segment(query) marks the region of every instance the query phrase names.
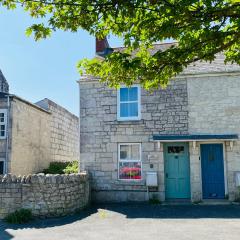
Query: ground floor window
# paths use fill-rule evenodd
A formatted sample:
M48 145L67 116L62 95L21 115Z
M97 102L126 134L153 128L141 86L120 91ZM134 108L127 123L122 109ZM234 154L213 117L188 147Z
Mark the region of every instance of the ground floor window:
M118 170L119 172L119 179L134 180L140 180L142 177L142 172L141 153L141 144L139 143L120 143L119 146L118 156L119 164Z
M4 174L4 161L0 161L0 175L3 174Z

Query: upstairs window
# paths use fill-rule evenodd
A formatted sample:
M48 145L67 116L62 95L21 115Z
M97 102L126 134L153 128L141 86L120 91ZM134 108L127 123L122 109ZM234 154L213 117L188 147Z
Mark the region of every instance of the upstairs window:
M118 91L118 120L122 121L127 120L140 120L141 116L140 103L140 86L136 85L131 86L133 87L121 87Z
M7 120L7 110L5 109L0 109L0 139L4 139L6 138L6 134Z

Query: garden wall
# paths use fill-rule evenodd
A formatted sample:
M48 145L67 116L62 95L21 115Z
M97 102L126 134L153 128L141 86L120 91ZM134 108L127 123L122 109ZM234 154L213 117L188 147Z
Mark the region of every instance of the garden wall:
M25 176L15 177L17 176L8 174L0 177L0 219L13 212L18 209L24 208L32 210L33 215L43 217L61 216L69 214L82 209L88 205L90 200L90 189L88 177L87 173L81 173L77 174L63 175L40 174L36 174Z

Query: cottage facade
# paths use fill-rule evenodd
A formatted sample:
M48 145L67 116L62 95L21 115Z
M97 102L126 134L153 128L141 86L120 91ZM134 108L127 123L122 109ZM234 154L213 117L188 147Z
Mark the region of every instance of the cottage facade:
M41 172L44 169L48 167L50 162L57 161L70 161L79 160L79 124L78 117L74 115L59 105L48 99L44 99L34 104L13 94L9 94L9 89L7 81L0 71L0 174L11 173L17 175L23 175Z
M171 200L188 200L193 202L211 199L218 200L235 200L239 197L238 180L240 169L240 142L238 138L240 131L240 67L236 65L225 65L223 55L218 55L215 61L211 63L199 62L185 70L182 74L171 80L167 88L149 93L136 84L129 88L122 86L119 90L111 89L90 76L84 76L79 80L80 96L80 158L81 168L89 171L92 181L92 187L93 199L97 201L144 201L151 197L157 197L160 201ZM152 188L146 187L146 178L149 172L157 174L157 186ZM166 47L165 44L156 46L157 48Z

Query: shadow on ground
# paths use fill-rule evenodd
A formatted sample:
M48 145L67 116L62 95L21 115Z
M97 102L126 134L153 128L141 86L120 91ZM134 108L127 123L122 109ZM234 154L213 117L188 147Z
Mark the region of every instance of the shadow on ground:
M152 205L148 203L119 203L117 204L98 204L93 205L89 208L81 212L74 215L59 218L43 219L36 219L32 222L28 224L15 225L13 224L8 224L0 220L0 240L9 240L14 238L7 231L7 229L12 229L35 228L39 229L55 227L73 223L87 218L97 213L100 209L104 209L115 213L119 213L125 216L130 219L140 218L153 219L199 219L203 218L214 219L240 219L240 205L210 205L212 206L201 205ZM94 221L91 220L89 224L94 224Z
M169 205L151 204L145 203L147 204L106 204L98 205L98 208L102 208L111 211L117 212L127 216L127 218L151 218L156 219L154 218L161 219L192 219L207 218L236 219L240 218L240 205L190 205L192 204L186 205Z

